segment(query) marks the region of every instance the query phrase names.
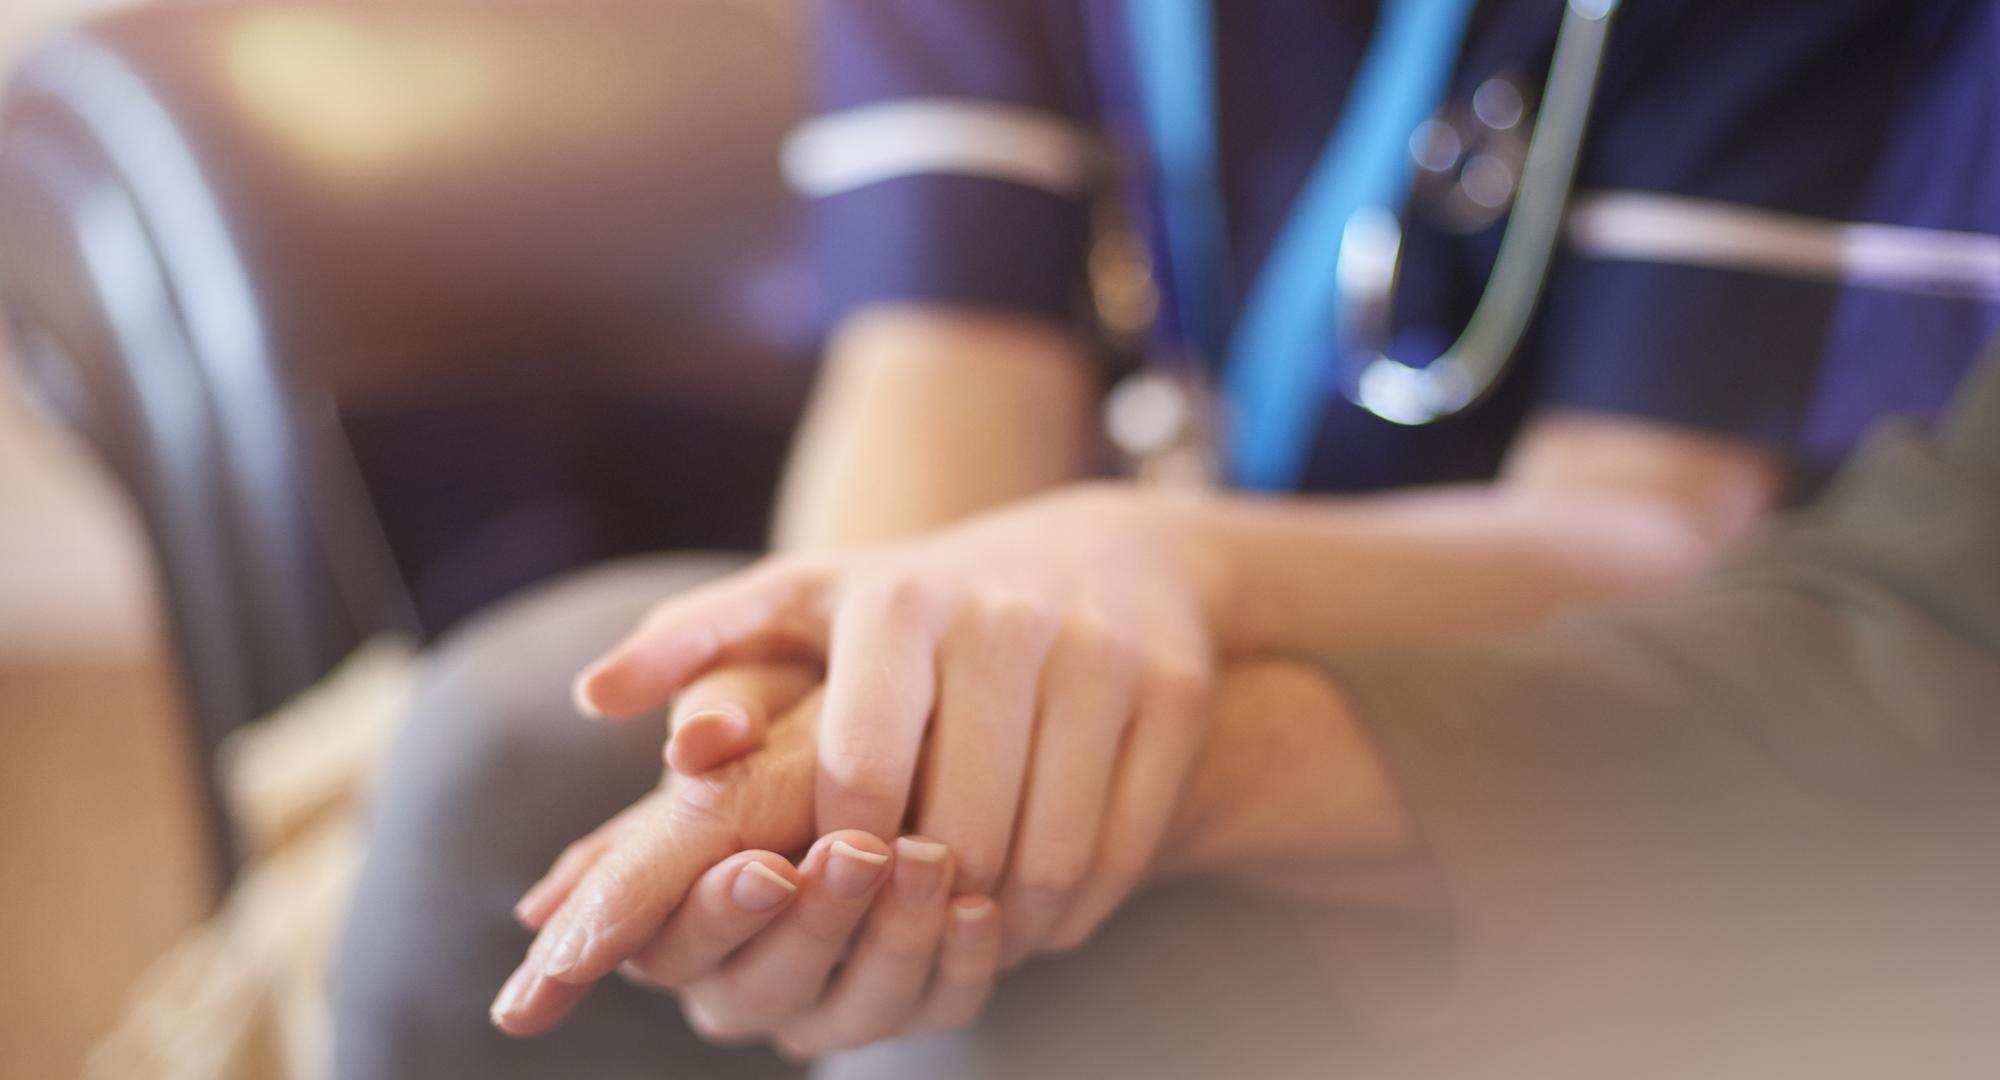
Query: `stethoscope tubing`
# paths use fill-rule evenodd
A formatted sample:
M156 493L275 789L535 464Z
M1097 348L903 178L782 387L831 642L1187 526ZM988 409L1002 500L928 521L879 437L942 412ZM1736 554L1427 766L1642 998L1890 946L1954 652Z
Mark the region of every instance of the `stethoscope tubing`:
M1345 390L1353 404L1393 423L1414 426L1432 423L1468 410L1489 396L1505 377L1542 297L1564 224L1601 77L1609 36L1621 0L1569 0L1558 34L1545 93L1529 145L1514 206L1502 238L1492 274L1463 332L1445 352L1426 367L1414 367L1382 354L1379 343L1343 342L1343 355L1360 358L1357 377ZM1396 291L1396 260L1393 256L1374 268L1343 267L1341 291L1355 310L1339 321L1342 327L1386 327ZM1366 245L1343 246L1343 258Z

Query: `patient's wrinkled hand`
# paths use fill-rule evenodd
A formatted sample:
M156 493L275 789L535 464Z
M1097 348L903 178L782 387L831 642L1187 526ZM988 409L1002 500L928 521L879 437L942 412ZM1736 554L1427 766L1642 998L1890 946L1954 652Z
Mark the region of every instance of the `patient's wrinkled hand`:
M661 786L563 853L547 876L521 899L516 915L541 930L526 958L504 987L493 1006L494 1022L512 1034L533 1034L554 1027L582 1000L589 988L653 939L702 874L740 852L791 881L791 864L774 852L802 850L812 839L812 783L815 755L810 721L817 709L816 674L807 667L772 666L738 671L742 684L760 691L751 707L803 697L762 735L763 749L695 778L670 772ZM676 720L702 711L699 699L676 707Z
M767 665L729 669L692 688L675 707L677 730L715 723L718 746L753 731L762 748L696 777L671 773L661 787L567 850L516 907L519 918L541 934L494 1003L494 1022L511 1034L530 1035L558 1026L598 979L618 968L631 980L677 990L696 1029L714 1039L770 1038L782 1049L805 1056L971 1020L989 993L999 960L1000 932L993 903L982 895L952 897L953 860L942 844L906 837L891 848L869 834L848 831L820 838L796 870L779 852L800 850L810 839L817 673L810 668Z

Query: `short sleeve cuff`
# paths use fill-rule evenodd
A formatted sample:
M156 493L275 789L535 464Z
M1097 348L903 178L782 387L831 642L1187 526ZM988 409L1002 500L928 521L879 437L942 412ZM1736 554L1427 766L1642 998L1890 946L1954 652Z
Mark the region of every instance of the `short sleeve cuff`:
M1540 333L1539 399L1547 404L1627 415L1758 443L1812 468L1828 463L1807 461L1802 438L1828 329L1840 290L1834 283L1782 278L1750 272L1652 263L1571 259L1558 269L1548 289L1549 304Z
M1085 309L1085 255L1088 233L1086 200L1002 180L954 175L914 175L882 181L814 200L810 205L812 240L829 286L836 316L874 304L917 301L1005 310L1073 324Z

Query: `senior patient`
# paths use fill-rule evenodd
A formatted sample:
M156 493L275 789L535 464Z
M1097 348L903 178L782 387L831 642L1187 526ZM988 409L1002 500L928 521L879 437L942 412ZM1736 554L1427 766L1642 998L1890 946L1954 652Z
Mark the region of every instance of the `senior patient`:
M1407 1063L1407 1048L1364 1017L1391 987L1433 1003L1424 963L1460 958L1450 935L1479 929L1444 815L1384 719L1359 728L1348 697L1311 666L1267 654L1462 640L1525 625L1559 608L1690 578L1782 496L1789 458L1837 458L1871 419L1900 404L1923 410L1971 350L1822 352L1833 286L1748 270L1585 255L1560 266L1541 329L1497 400L1463 422L1409 433L1329 399L1300 488L1349 494L1420 482L1473 481L1454 487L1343 498L1162 497L1114 487L1076 488L931 531L1088 475L1098 385L1069 303L1082 259L1082 193L947 171L822 192L817 211L842 252L848 303L781 510L785 556L742 574L734 562L666 560L616 567L518 599L442 649L389 771L338 971L336 1068L341 1077L783 1075L789 1067L764 1051L710 1048L681 1019L719 1041L773 1040L796 1057L979 1019L963 1032L830 1057L824 1067L867 1075L1282 1075ZM1649 189L1843 217L1861 197L1901 71L1919 28L1955 30L1967 6L1848 2L1779 13L1706 2L1659 5L1619 41L1586 185ZM946 5L826 3L833 119L905 96L995 100L1090 124L1095 94L1077 90L1084 32L1065 5L972 0ZM1266 76L1353 69L1351 42L1299 32L1273 5L1216 5L1224 40L1267 44L1270 65L1225 65L1231 109L1270 99ZM1231 229L1257 251L1332 119L1308 108L1248 159ZM1546 44L1533 19L1477 20L1458 78L1467 91ZM678 697L663 784L658 729L578 722L563 684L658 604L656 615L582 682L585 710L628 715ZM1406 295L1413 341L1471 303L1454 274ZM1927 297L1870 324L1968 337L1963 301ZM1670 110L1680 136L1657 144L1663 105L1713 83L1741 91L1724 108ZM1559 913L1622 862L1551 878L1540 912ZM1483 267L1492 239L1414 231L1411 243ZM1583 824L1558 816L1510 842L1558 850ZM1468 866L1509 849L1468 843ZM978 63L938 63L970 42ZM1926 156L1960 144L1912 137Z

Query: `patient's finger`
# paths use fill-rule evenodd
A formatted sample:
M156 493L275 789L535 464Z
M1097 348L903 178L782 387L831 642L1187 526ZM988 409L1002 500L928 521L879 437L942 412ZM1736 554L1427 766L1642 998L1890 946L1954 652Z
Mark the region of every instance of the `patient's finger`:
M548 872L530 888L515 905L514 912L517 921L527 929L540 930L613 841L613 821L567 847Z
M724 959L779 916L798 893L800 873L782 857L769 852L753 851L731 856L704 874L685 902L669 918L663 930L620 968L620 973L637 981L667 988L679 987L711 974Z
M719 861L746 848L794 850L811 839L814 756L813 716L819 702L810 695L772 727L763 749L701 778L674 777L666 787L646 797L625 814L612 842L543 927L523 966L538 977L508 984L515 992L497 1020L507 1030L547 1030L582 998L563 987L585 985L613 970L653 938L699 876Z
M674 702L665 762L676 771L688 775L700 774L739 757L761 745L771 719L792 709L818 681L817 669L799 664L744 664L714 671L694 681Z
M790 639L810 630L810 619L801 624L780 626L818 576L796 560L771 561L660 603L631 634L579 676L572 691L578 710L588 715L628 718L665 704L694 678L718 662L733 656L749 659L796 650L796 641L768 642L772 649L759 650L757 637L782 628Z
M495 1026L510 1036L525 1037L541 1034L556 1027L589 995L592 986L561 983L541 974L538 967L540 956L538 948L531 948L528 958L502 986L490 1008L489 1018Z
M513 910L518 921L526 928L539 931L562 905L602 855L617 839L620 833L647 812L652 795L623 810L583 838L573 843L561 853L549 871L526 891Z
M525 964L532 964L551 980L581 986L601 979L652 939L703 871L738 851L740 826L734 812L703 804L715 792L692 781L646 797L645 810L617 835L538 936Z

